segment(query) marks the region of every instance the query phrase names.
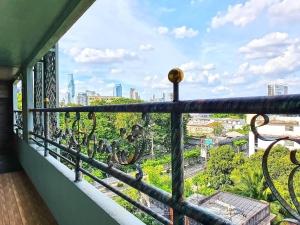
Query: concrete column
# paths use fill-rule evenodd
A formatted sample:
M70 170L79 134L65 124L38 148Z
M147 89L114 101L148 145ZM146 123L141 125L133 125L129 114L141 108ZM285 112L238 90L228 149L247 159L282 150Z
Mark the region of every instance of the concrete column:
M23 122L23 140L27 142L28 142L29 138L29 131L33 131L33 114L28 110L34 107L33 92L34 88L33 87L33 68L31 67L27 67L22 70L22 102Z
M13 83L13 110L18 110L18 106L17 91L17 85L19 81L20 80L15 80Z

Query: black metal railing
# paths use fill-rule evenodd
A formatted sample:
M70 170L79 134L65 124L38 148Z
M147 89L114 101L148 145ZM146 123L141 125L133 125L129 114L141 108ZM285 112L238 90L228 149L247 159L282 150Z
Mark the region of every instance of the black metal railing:
M184 195L183 144L183 113L251 113L256 114L250 123L256 139L267 140L257 132L256 120L260 114L264 117L264 123L257 126L267 125L268 121L268 114L300 114L300 95L292 95L269 97L256 97L179 101L179 84L183 77L181 70L175 69L169 72L169 79L173 84L174 102L160 103L143 103L124 105L111 105L76 107L33 109L29 110L34 114L34 118L39 118L38 122L35 122L33 131L31 133L33 142L44 147L45 157L49 153L61 159L74 168L76 181L80 181L83 173L126 200L164 224L184 225L185 221L185 215L203 224L231 224L231 222L202 207L197 206L185 201ZM168 193L146 183L142 179L144 174L140 165L141 160L144 155L148 145L148 129L150 121L149 113L169 113L171 117L171 158L172 180L172 194ZM90 173L82 164L86 164L114 177L173 209L173 221L160 215L127 196L121 192ZM132 126L131 130L120 129L120 139L109 142L98 138L95 132L97 124L97 113L141 113L140 122ZM289 190L296 210L288 205L275 188L268 173L267 161L268 155L274 144L281 140L289 140L300 143L300 141L286 137L277 139L272 139L272 143L265 153L262 165L265 177L270 188L280 202L288 211L295 221L300 221L300 209L293 186L293 176L300 167L300 163L296 158L296 150L291 152L291 161L295 164L295 168L292 172L289 179ZM118 169L118 165L132 166L137 172L134 177ZM58 122L54 120L50 121L49 118L59 113L64 113L63 125L58 126ZM84 124L82 118L86 113L89 124ZM131 145L130 149L124 149L124 143ZM101 156L105 161L96 160ZM60 153L54 150L53 147L59 149Z
M21 110L15 110L13 111L14 113L14 130L17 135L21 138L22 138L23 128L23 115Z

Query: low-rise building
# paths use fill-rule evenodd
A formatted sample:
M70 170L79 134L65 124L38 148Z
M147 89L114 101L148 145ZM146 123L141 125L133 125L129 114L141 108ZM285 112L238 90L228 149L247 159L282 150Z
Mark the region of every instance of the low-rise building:
M211 135L213 132L213 128L212 128L206 125L208 124L202 124L196 123L192 121L189 121L187 124L187 129L188 135L193 136L194 136Z
M210 211L215 214L227 219L228 220L237 225L270 225L276 216L270 213L270 206L268 202L261 201L227 192L218 192L210 196L205 196L198 194L194 194L187 198L187 201L193 204L204 208ZM140 197L140 202L144 205L148 207L155 212L172 220L173 214L172 209L160 202L142 193ZM186 218L187 224L192 225L201 225L198 222L190 218Z
M212 135L213 131L214 124L221 124L224 129L225 132L234 129L239 129L243 127L246 123L244 119L223 118L213 118L212 119L211 114L189 114L191 115L191 119L189 121L187 125L187 131L189 135L194 136L207 136Z
M79 92L81 93L78 93L77 98L77 102L79 105L83 105L84 106L88 105L88 97L87 93L83 92Z
M116 98L120 98L119 97L113 96L103 96L98 95L94 96L88 96L88 105L89 105L94 101L98 101L105 100L103 101L111 100Z
M270 208L269 203L253 199L230 193L224 192L218 192L211 196L207 197L197 194L190 196L187 200L192 203L198 206L205 208L218 215L229 220L234 224L239 225L269 225L276 216L270 213ZM189 225L199 225L201 224L189 218Z
M299 139L300 137L300 130L300 116L276 115L269 115L269 123L263 126L257 128L258 132L263 136L271 138L288 137L295 138ZM253 132L249 132L249 155L253 154L259 149L265 149L273 142L269 141L265 141L255 138ZM277 142L291 150L300 148L300 144L288 140ZM249 125L254 115L249 113L247 116L247 122ZM256 122L259 124L263 124L263 117L257 118Z
M150 100L150 102L165 102L172 101L173 99L173 94L171 93L164 93L163 92L162 97L156 97L154 94L153 96Z

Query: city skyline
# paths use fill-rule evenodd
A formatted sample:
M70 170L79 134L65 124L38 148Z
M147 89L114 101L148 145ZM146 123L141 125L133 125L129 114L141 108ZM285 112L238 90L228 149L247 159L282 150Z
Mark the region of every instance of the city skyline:
M95 3L59 42L60 74L73 73L77 78L75 83L79 92L87 89L96 90L105 95L111 95L115 83L122 83L124 93L129 93L131 86L139 89L141 98L150 99L153 94L157 96L164 92L172 92L172 87L167 78L168 71L174 67L179 67L185 71L184 81L180 85L180 99L214 98L240 96L266 95L265 86L272 81L288 83L290 94L298 93L297 87L300 83L299 71L300 65L300 26L297 22L300 16L300 2L289 0L245 0L241 1L231 0L218 1L214 0L180 1L171 1L155 2L147 0L138 1L134 0L112 2L107 0ZM66 87L61 87L61 93L66 92ZM61 84L65 83L62 77ZM111 11L115 12L112 16Z

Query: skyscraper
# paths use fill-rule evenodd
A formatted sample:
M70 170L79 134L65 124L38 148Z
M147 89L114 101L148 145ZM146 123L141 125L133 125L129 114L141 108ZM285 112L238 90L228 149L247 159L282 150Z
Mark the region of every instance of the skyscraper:
M77 98L77 102L79 105L83 105L84 106L88 105L88 97L87 93L83 92L79 92L81 93L78 93Z
M133 99L139 100L140 98L138 91L137 92L134 88L130 88L130 98Z
M283 84L277 84L273 83L275 84L268 84L268 96L285 95L289 94L288 93L288 86Z
M120 84L116 84L114 89L114 93L113 93L115 97L122 97L122 85Z
M135 89L134 88L130 88L130 98L133 99L135 98Z
M75 86L73 74L68 74L68 89L67 96L68 94L67 98L68 97L67 101L68 99L67 103L72 103L74 102L75 92Z

